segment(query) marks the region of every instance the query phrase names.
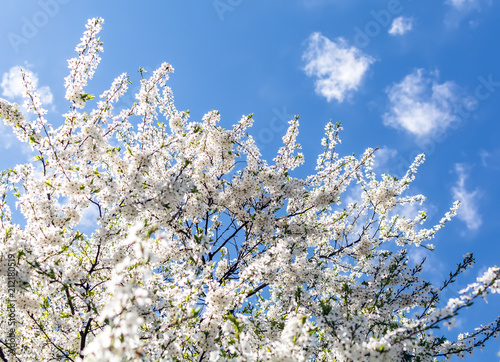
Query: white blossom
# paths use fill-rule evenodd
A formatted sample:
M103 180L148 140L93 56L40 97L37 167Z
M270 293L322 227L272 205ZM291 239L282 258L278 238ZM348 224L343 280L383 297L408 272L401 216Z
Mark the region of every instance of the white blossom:
M119 75L89 110L92 94L86 93L103 51L98 35L104 20L91 19L77 49L78 56L69 61L70 74L65 79L66 97L72 108L63 115L65 123L54 129L26 72L24 78L28 107L37 117L29 121L17 106L0 99L0 118L38 153L34 161L0 173L0 352L21 361L320 361L369 361L432 360L439 357L462 356L500 332L500 319L459 335L457 340L440 339L431 332L434 328L452 327L456 316L478 299L500 291L500 269L493 267L449 300L441 300L443 290L475 262L471 253L466 255L442 286L434 286L420 275L425 264L409 265L407 246L434 248L428 241L456 214L459 204L455 203L437 225L424 228L427 216L423 210L411 219L397 214L398 207L426 201L423 195L408 195L408 189L425 156L419 155L402 179L372 172L377 151L370 148L361 156L338 156L340 124L328 123L314 174L303 179L295 177L294 170L305 161L297 142L299 119L292 119L276 157L269 163L262 158L251 134L252 115L244 116L229 129L223 128L220 112L210 111L199 121L189 121L189 113L176 110L167 81L174 68L166 62L150 74L143 72L140 89L128 109L120 102L130 82L126 74ZM8 314L15 303L15 351L5 342L10 328ZM358 202L343 203L347 190L361 188ZM16 225L13 212L24 220Z

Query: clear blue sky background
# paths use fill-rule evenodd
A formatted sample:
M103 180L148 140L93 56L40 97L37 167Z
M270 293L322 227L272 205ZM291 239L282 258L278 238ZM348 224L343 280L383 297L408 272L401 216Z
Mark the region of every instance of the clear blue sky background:
M15 72L19 65L34 73L51 110L49 120L58 125L67 106L64 96L63 78L67 75L67 59L73 56L87 19L98 16L106 19L101 38L104 43L103 60L89 89L99 95L117 75L127 71L135 82L131 89L137 89L138 67L153 70L165 60L173 65L176 70L170 81L178 109L190 109L192 120L199 120L208 110L217 109L222 113L222 124L229 128L244 114L254 113L255 126L252 132L268 161L277 149L289 118L299 114L302 126L299 140L303 145L306 161L300 172L304 175L314 169L324 126L329 119L343 122L341 154L360 153L367 147L380 147L377 171L401 175L415 155L425 151L428 159L420 170L412 192L429 196L424 206L430 216L429 225L439 220L455 199L461 199L463 206L458 216L435 239L436 251L430 255L412 250L412 258L428 256L428 278L435 282L441 281L467 251L474 252L478 262L444 297L451 297L490 265L500 265L499 211L500 141L499 131L500 91L500 3L486 0L289 0L119 1L42 0L38 1L1 0L0 25L0 97L20 102ZM469 313L457 319L457 327L443 332L452 337L498 315L500 298L491 296L488 305L481 301ZM26 162L29 156L4 125L0 125L0 170ZM499 341L493 339L483 352L467 357L468 361L498 361Z

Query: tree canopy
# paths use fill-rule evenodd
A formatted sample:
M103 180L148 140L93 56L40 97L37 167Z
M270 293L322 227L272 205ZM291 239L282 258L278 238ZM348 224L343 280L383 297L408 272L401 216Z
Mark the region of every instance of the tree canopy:
M434 286L421 276L425 263L410 264L407 247L435 248L429 242L455 214L460 203L456 202L437 225L424 228L425 211L410 219L397 214L399 206L424 202L424 195L406 195L424 155L418 156L402 179L373 171L376 150L368 148L363 155L340 157L336 150L342 125L328 122L314 173L304 178L296 178L294 170L304 162L297 139L299 118L291 119L281 147L271 163L263 159L251 135L252 115L244 116L228 130L219 125L220 113L209 111L201 121L189 121L189 113L177 110L167 81L174 68L165 62L151 74L144 73L134 104L118 108L116 104L131 84L126 74L119 75L97 99L85 90L99 63L102 44L98 36L104 20L97 18L89 20L75 58L70 58L65 97L71 104L61 126L53 127L27 72L23 73L28 115L19 106L0 99L0 117L37 155L34 161L2 172L0 186L0 359L7 361L196 361L427 361L469 353L500 332L499 318L451 341L432 332L452 322L453 318L477 299L500 290L500 270L494 266L451 300L441 300L441 293L475 262L472 254L466 254L442 285ZM94 210L97 215L90 234L81 231L86 211ZM22 223L12 215L10 197L15 197ZM358 199L346 203L346 190L359 190Z

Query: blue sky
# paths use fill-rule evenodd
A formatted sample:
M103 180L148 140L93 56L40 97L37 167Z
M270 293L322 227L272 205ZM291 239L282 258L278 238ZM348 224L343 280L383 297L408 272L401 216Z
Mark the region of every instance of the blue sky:
M49 120L58 125L67 106L64 96L63 78L67 75L67 59L73 56L87 19L98 16L106 19L101 38L104 43L103 59L90 87L99 95L119 73L127 72L135 82L130 89L137 89L138 67L153 70L165 60L176 68L170 82L178 109L190 109L192 120L199 120L208 110L217 109L222 113L222 124L229 128L244 114L254 113L255 125L252 133L267 159L272 159L290 118L299 114L302 128L299 138L307 161L300 171L305 175L314 169L324 126L329 119L343 123L341 154L360 153L367 147L379 147L377 170L401 176L417 153L426 152L427 160L418 173L413 192L425 194L429 198L423 207L430 216L429 225L438 221L456 198L463 202L459 215L433 240L437 250L428 257L428 277L435 282L441 281L466 252L474 252L478 262L445 296L450 297L489 266L500 264L499 228L500 126L499 120L500 102L500 3L489 0L350 0L252 0L161 1L131 2L56 0L25 1L3 0L0 15L0 97L22 103L16 74L19 67L27 68L36 76L42 95L51 110ZM9 129L0 124L0 170L25 162L32 156L23 150ZM477 323L486 323L498 314L500 298L491 296L487 305L480 301L471 312L458 319L459 326L448 333L453 336L463 329L472 330ZM499 340L492 340L484 351L466 359L470 361L498 360ZM413 252L413 258L423 257L423 253Z

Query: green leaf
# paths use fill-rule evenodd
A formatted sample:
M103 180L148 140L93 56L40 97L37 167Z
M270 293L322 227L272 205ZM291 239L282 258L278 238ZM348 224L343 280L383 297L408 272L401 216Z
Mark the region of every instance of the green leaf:
M86 94L84 94L80 96L82 100L86 102L86 101L91 100L95 98L95 96L85 93Z

